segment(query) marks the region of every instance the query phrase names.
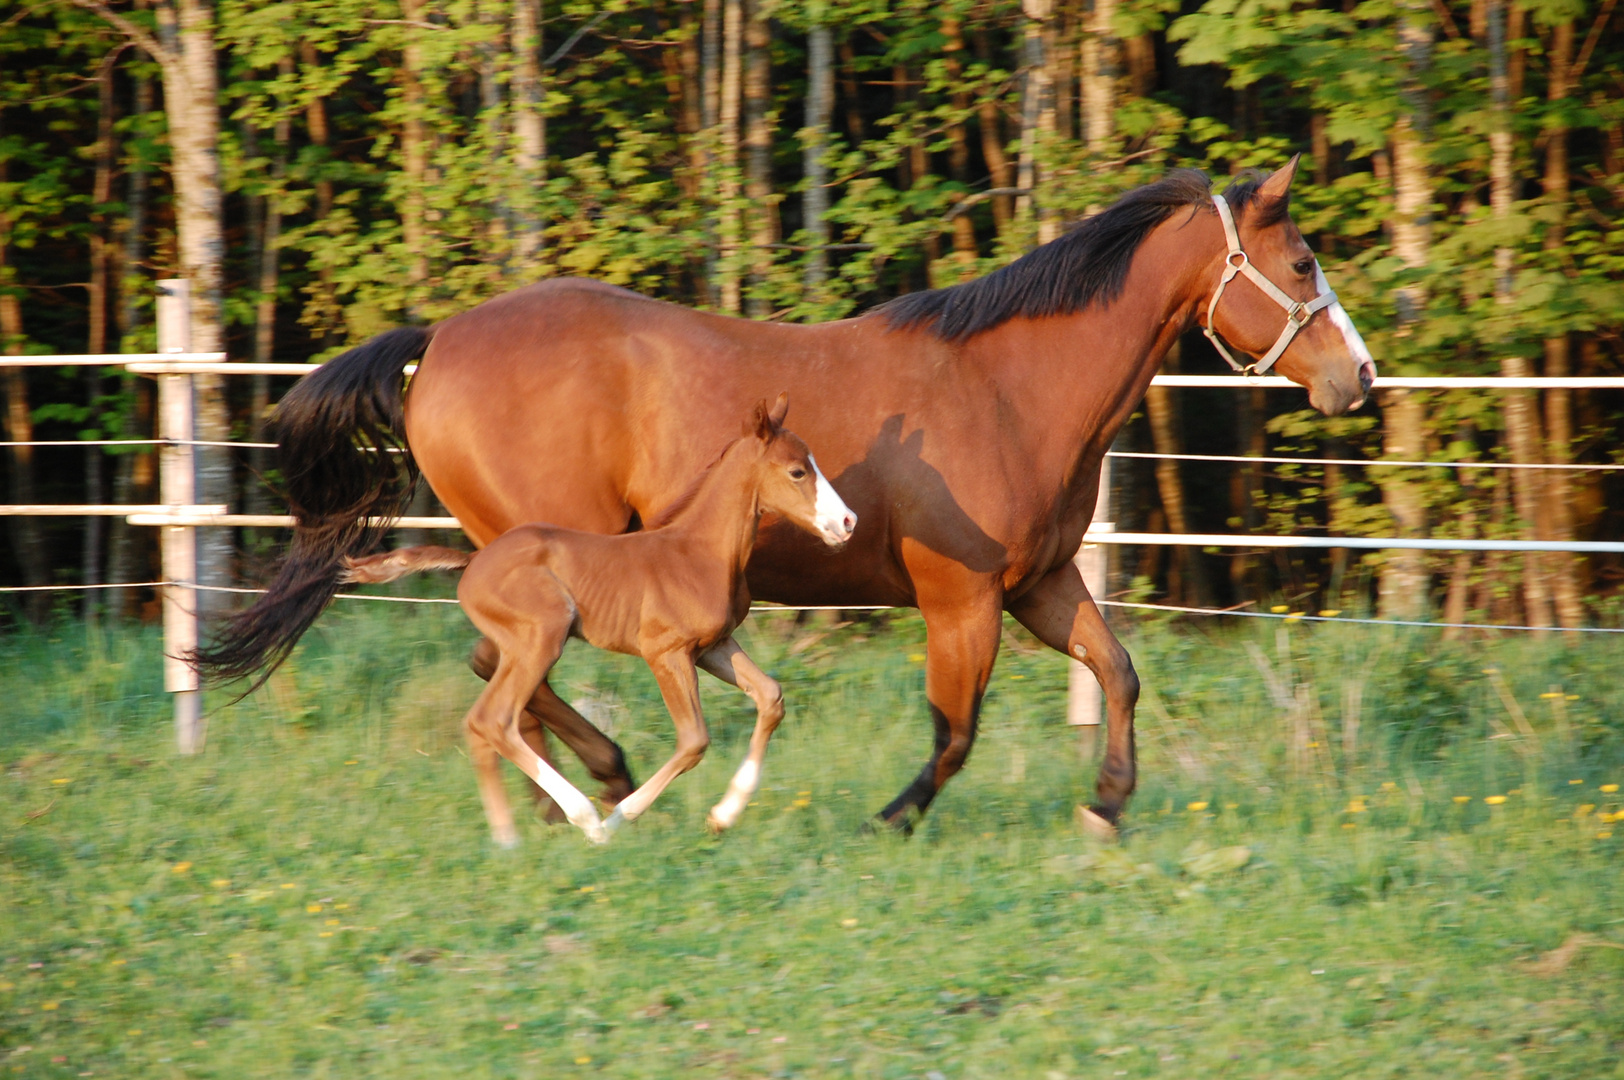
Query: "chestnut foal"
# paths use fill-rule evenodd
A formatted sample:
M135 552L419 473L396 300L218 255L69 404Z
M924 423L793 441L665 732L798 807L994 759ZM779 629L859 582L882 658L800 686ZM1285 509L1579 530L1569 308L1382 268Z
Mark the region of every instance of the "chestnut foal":
M757 704L757 721L746 758L707 820L718 831L731 827L757 787L768 740L784 715L780 687L751 661L730 635L749 613L745 570L763 513L776 514L839 548L850 538L857 520L820 472L804 441L782 427L788 396L782 393L771 408L760 402L744 436L733 442L657 526L647 531L608 536L536 524L515 526L475 555L425 546L349 562L347 581L384 582L421 569L467 566L457 592L464 612L501 653L495 673L464 721L486 811L495 839L505 847L517 842L512 814L500 779L497 756L505 756L543 788L572 822L598 844L644 812L672 780L701 761L709 741L697 691L696 664L747 693ZM523 741L518 725L535 694L553 695L547 679L571 635L602 648L640 656L650 665L677 730L677 748L669 761L602 820L592 802Z

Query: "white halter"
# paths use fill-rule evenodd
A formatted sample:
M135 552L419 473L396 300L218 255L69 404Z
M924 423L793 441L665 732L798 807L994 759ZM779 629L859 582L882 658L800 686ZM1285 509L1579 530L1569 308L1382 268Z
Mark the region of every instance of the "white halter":
M1223 226L1228 247L1225 267L1216 290L1207 306L1207 320L1203 332L1233 369L1248 374L1263 374L1271 368L1287 348L1299 330L1309 322L1315 313L1337 303L1338 297L1328 288L1307 302L1294 300L1256 269L1243 250L1230 207L1222 195L1213 195L1213 201ZM1213 315L1226 287L1237 274L1243 274L1264 293L1285 309L1287 318L1285 327L1271 349L1253 364L1242 366L1218 337L1213 324Z

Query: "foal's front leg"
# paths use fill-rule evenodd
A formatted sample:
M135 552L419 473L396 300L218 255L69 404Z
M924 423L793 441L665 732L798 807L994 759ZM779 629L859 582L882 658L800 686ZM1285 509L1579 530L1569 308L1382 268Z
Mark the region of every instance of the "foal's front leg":
M672 757L638 789L621 801L603 824L610 833L639 817L675 778L698 764L709 746L709 738L700 705L694 660L686 648L645 658L657 681L676 728L676 750Z
M757 789L768 742L785 714L781 686L752 662L733 638L729 637L700 656L697 664L709 673L742 690L755 701L758 715L746 759L735 774L724 797L709 813L706 824L716 832L725 831L735 823Z

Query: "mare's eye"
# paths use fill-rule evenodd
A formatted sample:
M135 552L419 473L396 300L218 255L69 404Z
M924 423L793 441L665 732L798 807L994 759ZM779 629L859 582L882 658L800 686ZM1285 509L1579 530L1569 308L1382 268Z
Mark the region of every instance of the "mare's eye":
M808 474L806 470L798 466L794 466L789 469L789 475L791 479L798 482L805 479Z
M1294 271L1300 276L1305 278L1311 275L1315 266L1313 258L1307 258L1297 261L1293 266Z

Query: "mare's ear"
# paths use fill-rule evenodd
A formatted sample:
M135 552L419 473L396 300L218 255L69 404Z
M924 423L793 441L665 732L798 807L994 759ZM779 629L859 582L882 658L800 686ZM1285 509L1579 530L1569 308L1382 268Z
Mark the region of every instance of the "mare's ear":
M768 417L775 428L781 428L787 415L788 403L788 391L781 391L770 410Z
M1272 199L1288 199L1292 183L1298 170L1301 153L1293 155L1287 164L1269 176L1257 190L1261 197Z

